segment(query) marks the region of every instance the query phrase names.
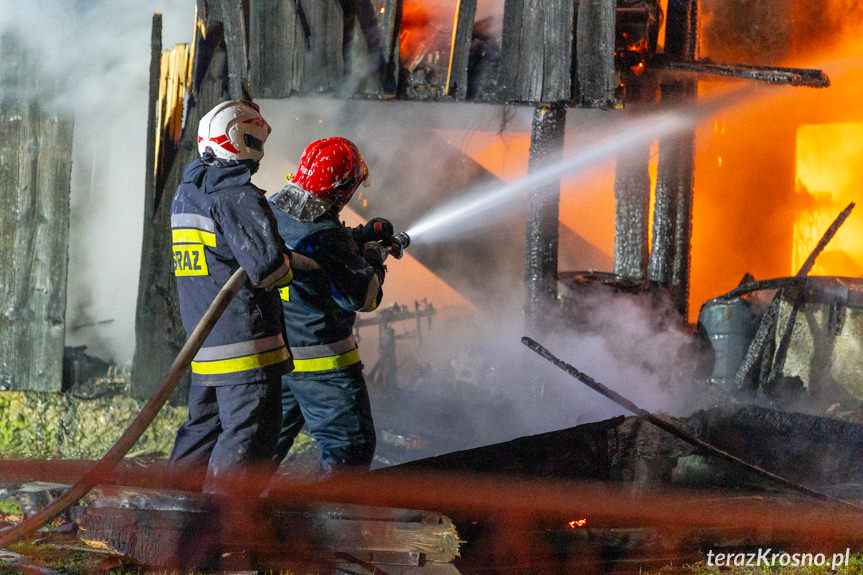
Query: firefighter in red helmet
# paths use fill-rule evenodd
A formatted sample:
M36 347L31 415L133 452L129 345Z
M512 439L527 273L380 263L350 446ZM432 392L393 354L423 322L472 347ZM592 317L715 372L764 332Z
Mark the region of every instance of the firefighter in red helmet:
M296 172L279 194L278 209L274 209L280 233L288 247L315 260L322 269L308 272L295 271L293 283L280 290L286 331L295 369L282 377L282 399L283 423L274 458L278 464L283 460L304 424L322 449L321 467L325 476L346 469L369 469L374 454L376 438L363 368L353 334L356 312L373 311L381 301L387 251L393 236L392 223L378 217L352 230L339 221L339 213L360 185L370 185L368 169L356 144L344 138L334 137L313 142L305 149Z

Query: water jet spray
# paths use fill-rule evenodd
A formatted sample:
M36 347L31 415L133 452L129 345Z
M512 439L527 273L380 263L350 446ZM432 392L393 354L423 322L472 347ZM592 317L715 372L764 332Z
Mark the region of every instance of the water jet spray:
M573 176L594 165L639 146L645 146L658 139L676 134L692 128L696 122L753 96L755 89L747 88L735 90L703 103L642 117L618 126L561 160L546 164L517 181L500 186L481 185L458 194L459 198L428 213L408 228L407 233L413 241L433 242L451 238L455 235L472 232L507 216L510 212L501 208L529 190L540 189L545 185L567 176ZM492 210L496 210L496 216L488 216Z

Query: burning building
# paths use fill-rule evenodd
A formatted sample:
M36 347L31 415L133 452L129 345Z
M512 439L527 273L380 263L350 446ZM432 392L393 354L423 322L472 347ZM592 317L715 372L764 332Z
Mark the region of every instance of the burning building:
M197 117L219 99L254 96L274 126L281 126L268 143L268 161L257 177L276 190L308 140L336 133L362 142L377 186L360 197L349 223L383 214L415 238L405 260L393 265L388 284L396 302L423 298L468 320L437 315L447 341L424 341L423 361L401 358L399 381L381 389L379 407L404 415L398 423L420 425L419 412L432 415L415 438L394 434L391 442L414 446L457 433L465 442L436 443L424 455L511 439L618 415L617 407L599 407L514 350L521 334L555 337L567 354L653 411L752 401L740 388L766 393L830 388L815 411L852 419L860 391L852 380L859 371L858 303L860 255L853 213L806 273L820 276L795 293L757 282L795 276L836 214L855 197L861 143L853 65L842 62L857 46L850 37L815 55L809 46L843 37L843 21L800 1L791 4L674 0L504 2L391 0L326 2L254 0L246 3L200 2L192 43L162 51L159 16L153 18L145 221L139 292L135 393L148 398L182 342L166 250L168 200L190 156ZM737 375L776 293L768 350L760 350L758 370ZM619 445L626 464L593 460L603 475L640 476L624 444L638 442L640 429L626 428ZM697 375L690 350L707 345L707 371ZM500 402L497 390L518 387L514 402ZM734 425L692 419L705 432ZM477 316L516 318L509 322L476 323ZM599 427L610 436L622 429L619 422ZM418 305L403 316L422 320ZM745 277L746 290L730 293ZM698 458L692 451L674 457Z

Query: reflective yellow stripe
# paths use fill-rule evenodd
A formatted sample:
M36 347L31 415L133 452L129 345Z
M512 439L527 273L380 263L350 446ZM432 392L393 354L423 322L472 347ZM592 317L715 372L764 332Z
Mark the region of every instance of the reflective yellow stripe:
M209 275L204 246L199 244L177 244L173 246L173 269L176 276L204 276Z
M375 291L375 296L373 301L371 305L367 311L371 312L376 310L379 304L378 297L379 292L381 287L380 280L377 273L374 274L374 279L377 284L377 288Z
M352 365L360 361L358 350L356 348L346 353L327 357L308 359L293 359L294 371L301 372L324 371Z
M192 243L197 244L201 244L212 247L216 246L216 237L215 233L205 231L197 229L185 228L174 228L172 231L172 242L176 244L179 243L184 244Z
M193 373L200 374L222 374L233 373L276 364L289 359L290 355L286 347L271 351L253 355L231 359L205 362L199 362L193 361L191 365Z
M287 286L292 283L293 277L293 272L290 268L287 273L279 280L274 283L274 287L278 288L281 293L281 289L287 290ZM281 299L284 299L283 295Z
M280 296L281 300L286 301L290 301L290 291L289 293L290 286L286 286L279 289Z

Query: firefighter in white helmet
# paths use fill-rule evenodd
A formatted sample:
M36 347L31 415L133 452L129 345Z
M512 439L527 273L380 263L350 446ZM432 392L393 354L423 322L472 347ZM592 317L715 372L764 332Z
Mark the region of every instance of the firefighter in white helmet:
M172 207L173 267L177 282L182 320L187 333L191 332L227 280L241 266L247 273L248 281L231 302L192 362L188 420L179 429L166 473L166 486L191 490L223 491L223 478L230 477L238 485L250 472L273 472L271 457L280 429L280 377L293 367L284 334L279 289L291 282L292 273L284 244L264 192L250 182L264 153L263 147L271 129L255 104L247 101L226 101L215 107L200 120L198 134L199 157L189 164L174 197Z

